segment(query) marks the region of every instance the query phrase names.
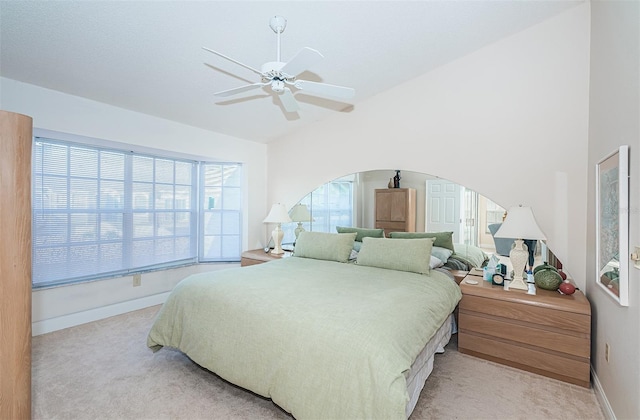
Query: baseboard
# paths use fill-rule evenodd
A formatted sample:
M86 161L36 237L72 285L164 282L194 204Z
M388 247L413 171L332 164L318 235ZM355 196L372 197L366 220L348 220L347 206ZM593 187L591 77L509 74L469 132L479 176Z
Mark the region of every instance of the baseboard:
M103 319L133 311L164 303L171 292L163 293L123 302L89 310L40 321L32 322L32 336L35 336Z
M594 391L597 399L603 409L603 413L608 420L616 420L616 417L603 389L601 384L592 366L591 365L591 370L592 380Z

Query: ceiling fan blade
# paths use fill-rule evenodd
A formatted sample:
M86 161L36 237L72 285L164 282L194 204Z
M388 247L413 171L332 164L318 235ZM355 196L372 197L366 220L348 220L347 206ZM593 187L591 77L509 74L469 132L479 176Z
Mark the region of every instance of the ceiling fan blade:
M297 80L292 84L297 88L313 94L330 96L343 99L351 99L355 94L355 89L352 88L328 84L303 80Z
M310 68L314 64L321 59L325 57L320 52L314 49L308 47L304 47L290 60L282 67L281 72L284 73L290 77L294 77L304 71Z
M287 112L296 112L300 109L298 104L294 97L294 96L289 88L285 87L282 93L278 95L282 104L284 108Z
M255 84L246 85L214 93L214 96L225 97L229 96L248 91L262 87L269 83L253 83Z
M258 70L254 68L244 64L240 62L225 55L205 47L202 47L203 49L221 57L230 61L234 63L252 71L262 76L264 74Z

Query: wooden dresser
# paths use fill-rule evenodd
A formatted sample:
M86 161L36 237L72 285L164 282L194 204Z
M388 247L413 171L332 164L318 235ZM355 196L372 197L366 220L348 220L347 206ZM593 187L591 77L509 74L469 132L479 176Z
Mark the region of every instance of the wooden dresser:
M580 290L569 296L562 295L556 291L548 291L537 288L537 295L527 295L526 291L518 290L505 291L502 286L493 286L479 276L468 275L460 284L463 295L459 305L459 325L458 346L460 352L586 387L590 387L590 351L591 311L589 302ZM478 281L477 285L467 284L466 279Z
M375 189L375 228L380 228L384 229L385 236L388 237L390 232L415 232L416 228L416 190L411 188L391 188L387 189Z

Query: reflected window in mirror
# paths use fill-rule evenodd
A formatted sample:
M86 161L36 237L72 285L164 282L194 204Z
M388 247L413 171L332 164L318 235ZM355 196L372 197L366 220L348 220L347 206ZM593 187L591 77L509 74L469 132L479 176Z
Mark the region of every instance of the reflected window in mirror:
M346 176L348 177L339 178L321 186L300 200L299 203L305 205L309 208L313 221L309 222L303 223L303 228L308 231L323 232L336 232L336 226L352 226L354 218L354 176ZM295 241L295 229L298 223L290 223L282 227L284 234L283 244L293 244Z

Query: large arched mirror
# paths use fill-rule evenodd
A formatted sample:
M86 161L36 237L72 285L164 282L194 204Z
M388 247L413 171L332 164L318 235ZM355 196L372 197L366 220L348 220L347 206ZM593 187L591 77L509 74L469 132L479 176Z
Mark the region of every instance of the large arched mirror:
M297 218L291 212L294 222L282 226L285 236L283 242L284 246L292 247L295 242L295 231L298 226L308 231L335 232L338 226L349 227L376 228L376 196L385 192L375 190L393 190L395 186L394 177L399 174L399 188L413 190L412 210L415 214L412 230L418 232L432 232L453 231L453 243L477 247L489 255L508 256L513 240L494 238L495 233L505 215L505 209L484 196L465 187L429 174L400 170L375 170L346 175L320 186L300 199L297 206L308 210L309 213ZM536 245L535 256L539 260L535 263L549 262L556 266L562 266L549 251L544 243L540 242Z

